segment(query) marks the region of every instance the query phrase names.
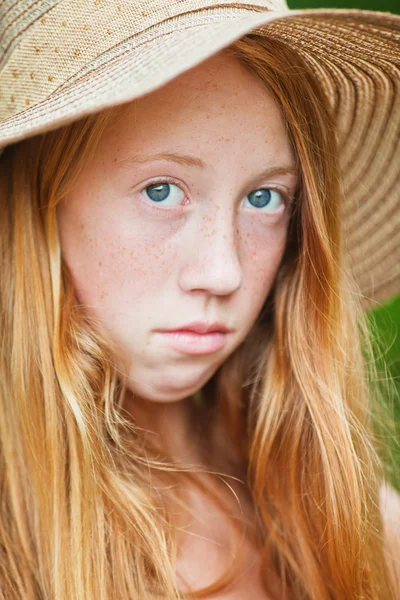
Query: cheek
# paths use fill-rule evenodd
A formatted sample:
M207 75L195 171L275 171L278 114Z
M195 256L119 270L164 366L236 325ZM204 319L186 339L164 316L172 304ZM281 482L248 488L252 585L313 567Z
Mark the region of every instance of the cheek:
M176 255L171 246L170 240L174 230L165 223L144 221L139 215L132 216L103 209L98 205L95 217L81 206L80 210L76 210L77 202L71 202L69 206L60 207L58 215L60 239L63 257L72 273L77 298L82 303L95 309L99 307L114 313L122 311L126 313L132 310L132 306L138 302L146 302L156 294L174 270Z
M273 283L284 253L287 239L287 222L280 222L272 225L265 226L255 223L248 226L241 236L242 244L242 267L246 284L247 293L262 303L268 295Z

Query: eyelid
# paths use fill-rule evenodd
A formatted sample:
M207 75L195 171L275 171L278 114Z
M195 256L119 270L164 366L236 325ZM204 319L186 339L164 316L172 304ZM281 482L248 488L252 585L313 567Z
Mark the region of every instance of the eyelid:
M183 183L169 176L165 176L163 177L155 178L154 180L150 180L142 187L141 191L142 191L151 185L155 185L159 183L165 183L163 182L172 183L176 185L182 189L182 191L185 191Z

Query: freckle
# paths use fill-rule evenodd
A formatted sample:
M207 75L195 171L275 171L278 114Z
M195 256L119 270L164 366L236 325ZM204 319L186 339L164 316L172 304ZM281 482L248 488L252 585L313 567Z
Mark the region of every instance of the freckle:
M97 264L100 266L102 266L102 262L101 261Z

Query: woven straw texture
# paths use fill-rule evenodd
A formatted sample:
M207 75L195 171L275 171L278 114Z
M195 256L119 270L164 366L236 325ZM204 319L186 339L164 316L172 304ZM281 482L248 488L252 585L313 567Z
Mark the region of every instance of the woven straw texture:
M367 307L400 291L400 17L387 13L352 10L289 10L283 1L254 0L250 3L230 0L218 3L213 0L43 0L4 0L0 6L0 148L30 136L50 130L106 107L130 100L154 90L250 31L278 38L297 50L308 63L322 84L337 117L343 194L343 230L350 261Z

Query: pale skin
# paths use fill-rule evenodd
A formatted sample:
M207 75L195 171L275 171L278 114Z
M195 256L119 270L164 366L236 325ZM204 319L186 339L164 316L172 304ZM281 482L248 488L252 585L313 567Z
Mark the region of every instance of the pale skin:
M295 172L265 174L266 167L295 168L295 158L278 105L269 91L234 59L221 52L166 85L131 104L121 120L105 132L91 162L86 164L76 188L57 208L62 254L72 273L78 299L99 318L121 350L120 370L127 380L130 392L125 405L140 425L159 435L166 449L178 460L196 462L199 457L191 439L187 416L187 398L201 388L247 336L268 295L282 259L287 237L289 210L284 196L293 197L299 177ZM183 539L184 554L178 565L177 576L196 586L206 585L222 572L230 553L226 547L230 529L214 505L199 494L193 494L193 506L200 517L187 528L193 535ZM222 349L207 355L190 355L169 348L154 329L175 328L194 320L222 321L233 330ZM243 578L233 589L217 598L235 600L241 598L266 599L257 571L257 554L244 540ZM178 162L171 157L144 160L144 156L173 153L193 158ZM265 207L254 204L254 192L264 190ZM164 200L155 201L155 184L164 195ZM245 514L251 521L251 509L243 502ZM140 155L143 162L132 161Z
M57 209L63 255L72 272L78 299L100 318L121 350L125 365L121 365L134 395L132 409L150 412L151 427L166 423L178 455L178 445L187 448L183 400L201 388L249 332L270 290L285 248L288 218L282 194L294 195L298 176L291 173L267 176L261 174L266 168L276 166L293 167L295 158L276 102L261 83L232 58L218 55L185 73L162 88L138 100L116 126L105 133L90 164L86 164L79 185ZM220 320L233 329L224 348L212 354L195 356L171 350L153 330L159 328L175 328L194 320L212 321ZM166 158L135 164L127 162L132 156L175 152L193 157L205 166L181 164ZM163 202L154 202L155 192L147 187L167 177L174 180ZM251 204L250 193L261 189L271 196L269 204L260 208ZM269 188L278 187L282 193Z

